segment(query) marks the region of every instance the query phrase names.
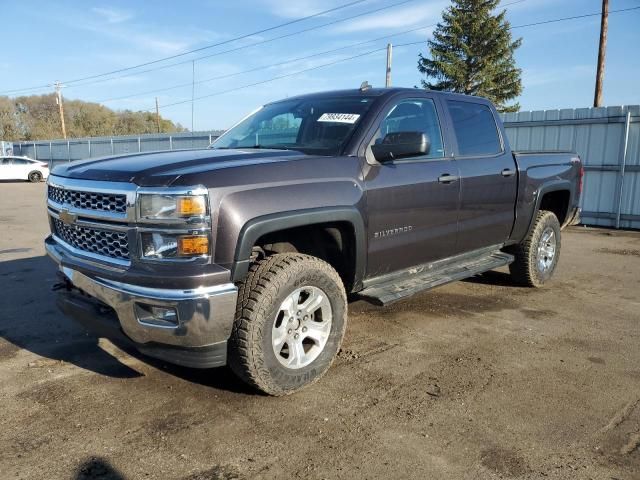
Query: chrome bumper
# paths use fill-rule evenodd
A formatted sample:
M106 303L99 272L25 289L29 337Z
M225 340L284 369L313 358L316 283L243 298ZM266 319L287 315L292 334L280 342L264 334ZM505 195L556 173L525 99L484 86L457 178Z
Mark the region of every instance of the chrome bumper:
M46 243L47 254L59 264L60 271L69 282L82 291L109 306L116 312L121 328L125 335L137 344L156 343L180 347L203 347L227 341L230 336L234 318L238 291L236 286L230 283L188 290L151 288L119 282L102 278L93 278L63 265L60 260L64 254L60 247L50 243ZM177 325L171 326L150 324L139 318L139 306L147 306L173 308L177 313Z

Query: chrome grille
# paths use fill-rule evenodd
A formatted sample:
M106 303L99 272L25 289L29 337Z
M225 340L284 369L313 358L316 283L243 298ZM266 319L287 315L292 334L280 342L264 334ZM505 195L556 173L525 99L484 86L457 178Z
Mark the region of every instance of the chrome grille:
M92 192L65 189L51 185L48 185L48 198L57 203L70 205L78 209L93 210L126 214L126 205L127 203L125 194L116 194Z
M129 250L127 234L123 232L110 231L65 224L65 223L54 217L54 222L55 234L65 242L77 249L112 258L127 260L129 259Z

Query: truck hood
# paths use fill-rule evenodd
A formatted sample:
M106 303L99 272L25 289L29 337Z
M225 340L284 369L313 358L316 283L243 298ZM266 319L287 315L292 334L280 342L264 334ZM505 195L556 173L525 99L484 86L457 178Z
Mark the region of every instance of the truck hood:
M53 175L70 178L92 180L120 182L132 182L142 186L168 186L174 183L183 175L191 175L215 170L255 164L288 161L309 157L297 151L262 149L228 150L204 149L202 150L185 150L130 154L97 158L57 166L52 170Z

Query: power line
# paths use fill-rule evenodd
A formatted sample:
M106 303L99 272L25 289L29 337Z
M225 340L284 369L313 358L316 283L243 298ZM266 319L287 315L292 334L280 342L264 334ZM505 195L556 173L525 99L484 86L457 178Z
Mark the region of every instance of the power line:
M182 65L201 60L245 49L279 40L322 28L365 16L408 3L416 0L404 0L392 4L354 15L311 27L301 30L283 35L222 51L188 60L177 62L127 74L80 83L69 86L71 88L101 83L113 80L160 70ZM422 27L420 27L362 42L359 42L348 47L332 50L335 51L376 41L429 28L437 25L437 23ZM144 93L136 96L140 96L148 93L152 93L164 91L185 86L183 84ZM520 3L528 0L517 0L500 5L501 8ZM33 88L21 90L15 90L11 92L32 90L36 90L43 87L33 87ZM122 100L133 96L117 97ZM72 81L66 83L79 82L83 79ZM112 98L104 101L109 101L116 100L116 98ZM106 77L109 73L98 75ZM209 79L213 80L227 77L223 77ZM87 78L93 78L98 76L92 76Z
M376 13L411 2L416 0L403 0L387 6L381 7L358 14L328 22L286 34L244 45L202 56L189 60L177 62L148 69L118 76L76 84L71 87L84 86L108 81L151 72L191 63L191 61L198 61L242 50L256 46L265 44L305 33L329 26Z
M76 84L75 87L95 83L91 82L79 83L88 80L92 80L136 69L176 58L248 38L252 36L277 29L340 10L369 0L358 0L298 19L227 40L163 58L115 70L66 81L65 84ZM100 81L106 81L158 70L188 63L210 57L239 50L285 38L353 19L411 2L416 0L403 0L393 4L341 19L280 36L217 53L179 62L125 75L108 78ZM38 90L51 87L49 84L5 91L0 94L9 94L27 91Z
M262 65L250 69L200 80L195 84L197 85L213 81L227 78L266 69L284 65L340 51L375 42L380 40L387 39L430 28L437 24L430 25L403 31L388 35L347 45L333 49L320 52L279 62L266 65ZM193 85L190 81L189 83L176 84L171 86L119 97L115 97L100 101L97 103L103 103L139 97L154 93L157 93Z
M326 10L274 26L242 35L237 37L201 47L180 53L154 60L132 66L119 69L109 72L94 75L78 79L68 81L68 83L72 83L123 72L141 67L146 66L181 57L212 48L224 45L248 38L252 36L261 34L298 23L313 18L324 15L358 4L371 0L356 0L351 2Z
M405 0L391 5L312 27L284 35L208 55L189 60L162 66L121 76L108 78L74 85L72 87L82 86L150 72L212 57L271 42L346 21L398 6L413 0ZM215 77L196 82L198 84L251 72L257 70L285 64L366 44L381 40L422 30L436 26L438 24L432 24L427 26L415 28L365 41L323 52L278 63L231 74ZM511 26L511 29L528 27L601 15L600 12L588 14L565 17L515 26ZM113 98L103 101L105 102L142 96L147 94L171 90L193 84L189 83L176 85L169 87L127 96ZM617 13L640 9L640 6L623 9L613 10L609 13ZM518 0L499 6L504 7L522 2L527 0ZM404 46L421 44L425 41L421 41L397 45ZM50 84L43 87L34 87L30 89L49 88Z
M256 67L251 69L201 80L195 83L198 85L216 80L223 79L264 69L296 62L322 55L352 48L381 40L384 40L434 27L438 24L436 23L429 25L415 28L351 44L334 49L304 56L273 64ZM124 96L114 97L97 102L103 103L139 97L155 93L159 93L192 85L192 83L184 83ZM194 60L199 60L249 47L268 42L291 35L291 33L282 37L278 37L246 46L201 57ZM334 22L329 22L331 24L374 13L382 9L377 9L371 12L361 14ZM528 0L516 0L499 6L502 8L516 4L522 3ZM160 67L160 69L183 64L188 62L181 62L176 64ZM135 74L145 73L156 70L152 69L144 72L138 72ZM310 29L326 26L328 24L324 24ZM122 77L115 77L104 80L106 81ZM75 85L80 86L87 84Z
M548 24L553 23L596 16L601 16L601 11L596 13L586 14L574 16L564 17L531 23L512 26L511 25L510 30ZM640 6L623 9L609 11L609 14L623 12L640 9ZM415 45L424 43L424 41L419 41L417 42L413 42L401 44L393 45L398 47L403 46Z
M359 54L354 56L341 59L294 72L282 75L261 81L236 87L230 89L209 94L195 98L194 100L199 100L212 97L255 86L271 82L277 80L297 75L346 61L352 60L385 50L386 50L386 46L382 48L379 48ZM180 101L168 104L162 106L165 108L191 102L191 99L188 100Z
M284 78L290 77L339 63L363 57L381 51L386 50L386 46L350 57L340 59L327 63L306 69L274 77L261 81L252 83L198 97L194 98L194 100L199 100L228 93L278 80ZM522 28L564 21L566 21L600 15L599 12L594 14L588 14L565 17L526 24L512 26L510 29ZM414 45L423 44L424 40L416 42L410 42L394 45L397 48ZM164 105L163 108L166 108L191 102L192 100L184 100ZM640 6L611 11L608 13L616 13L640 9ZM423 29L428 27L420 27Z
M584 18L596 16L600 16L602 12L593 13L573 16L560 18L526 24L511 27L512 29L517 28L522 28L534 26L542 25L564 21ZM613 10L609 11L609 14L613 13L617 13L629 11L636 10L640 9L640 5L635 7L632 7L623 9Z
M211 81L218 80L284 65L343 50L406 34L430 28L438 24L431 24L429 25L415 28L376 38L355 43L329 50L291 59L284 61L256 67L250 69L200 80L195 84L200 84L207 83ZM102 103L139 97L155 93L159 93L192 85L189 83L183 83L159 89L152 90L124 96L111 98L98 102ZM599 15L597 14L589 14L585 15L565 17L543 21L535 23L512 26L511 29L522 28L542 24L571 20L588 16ZM423 44L424 40L419 41L399 44L394 45L398 47ZM518 0L501 6L504 7L525 1L526 0ZM640 7L635 7L630 9L623 9L618 11L634 10Z

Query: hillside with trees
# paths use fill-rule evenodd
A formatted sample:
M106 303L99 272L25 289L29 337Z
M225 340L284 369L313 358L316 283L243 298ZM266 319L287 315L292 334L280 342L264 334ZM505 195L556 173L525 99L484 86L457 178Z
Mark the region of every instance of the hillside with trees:
M65 121L68 138L120 135L131 135L157 133L158 127L155 113L150 112L123 110L116 111L99 104L77 100L64 100ZM17 98L0 97L0 140L12 141L57 139L62 137L59 113L55 94L15 97ZM171 120L160 118L160 131L164 133L181 132L187 130L178 123L174 124Z

